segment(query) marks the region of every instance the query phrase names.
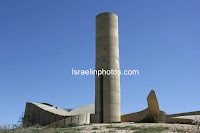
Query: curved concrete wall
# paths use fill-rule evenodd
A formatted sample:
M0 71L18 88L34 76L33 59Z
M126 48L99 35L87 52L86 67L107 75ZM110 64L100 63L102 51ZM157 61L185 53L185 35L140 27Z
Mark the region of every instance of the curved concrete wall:
M164 116L165 114L165 112L159 110L159 107L156 95L154 90L151 90L151 91L148 96L147 98L148 108L142 111L134 113L123 115L121 116L122 122L128 122L132 121L137 122L154 122L157 120L154 118L159 118Z
M47 104L43 103L35 103L27 102L24 116L23 126L26 127L27 127L38 124L44 126L50 125L55 126L55 123L58 122L58 124L63 126L62 121L59 120L64 120L64 123L67 124L71 123L76 123L80 125L85 124L89 124L90 122L90 114L93 113L94 113L94 105L89 105L83 106L79 108L75 109L71 111L70 112L54 106L52 105ZM66 121L65 119L66 117ZM56 126L58 126L57 124Z
M116 14L110 13L103 13L96 16L96 66L96 70L102 70L100 69L109 70L118 70L120 69L119 62L119 50L118 29L118 17ZM101 80L101 77L96 75L95 78L95 112L99 117L97 121L98 122L119 122L121 121L120 108L120 75L103 75Z
M148 108L139 112L129 114L123 115L121 117L121 121L124 122L140 122L147 117L148 113Z
M45 126L58 121L63 119L68 116L68 111L63 110L59 108L55 107L51 106L53 107L44 104L38 103L31 103L27 102L24 116L23 126L26 127L27 127L38 124L41 125Z
M166 118L170 118L175 117L182 116L195 115L200 115L200 111L196 111L192 112L188 112L182 113L172 114L166 115Z
M194 112L189 112L174 114L166 115L165 118L167 123L192 123L195 119L195 115L197 118L200 117L200 111L196 111Z
M88 114L80 114L72 116L70 116L61 120L60 120L45 127L43 128L58 128L65 127L69 124L72 123L76 123L78 125L90 124L90 114L86 113Z

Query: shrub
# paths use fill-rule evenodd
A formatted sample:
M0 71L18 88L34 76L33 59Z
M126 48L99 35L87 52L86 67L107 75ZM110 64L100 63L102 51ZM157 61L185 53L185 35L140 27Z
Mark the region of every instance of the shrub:
M71 127L75 127L79 125L76 123L70 123L66 126Z

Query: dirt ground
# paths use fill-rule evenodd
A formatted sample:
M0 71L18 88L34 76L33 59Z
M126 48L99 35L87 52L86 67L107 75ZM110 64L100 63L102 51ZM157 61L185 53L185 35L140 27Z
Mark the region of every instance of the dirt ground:
M80 132L94 133L94 132L98 133L107 132L124 133L141 132L143 132L139 129L148 129L144 131L147 132L160 132L164 133L177 132L185 132L192 133L195 128L193 125L185 124L175 124L157 123L139 123L127 122L123 122L125 123L121 123L103 124L97 124L85 125L77 127L78 128ZM150 129L154 129L155 127L155 130L148 130Z

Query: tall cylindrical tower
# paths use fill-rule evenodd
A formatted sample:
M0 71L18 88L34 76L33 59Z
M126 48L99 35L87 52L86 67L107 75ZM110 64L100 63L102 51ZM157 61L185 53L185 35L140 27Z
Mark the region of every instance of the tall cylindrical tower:
M115 71L120 70L119 59L119 49L118 28L118 17L116 14L112 13L102 13L96 16L96 64L95 69L98 70L113 70ZM97 122L103 123L112 122L120 122L121 120L120 107L120 75L117 74L113 75L107 75L103 74L99 76L97 74L95 77L95 111Z

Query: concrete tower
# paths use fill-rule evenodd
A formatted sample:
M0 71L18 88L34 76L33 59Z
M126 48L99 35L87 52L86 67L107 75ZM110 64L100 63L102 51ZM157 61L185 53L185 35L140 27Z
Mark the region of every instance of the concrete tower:
M119 61L119 49L118 28L118 17L116 14L112 13L102 13L96 16L96 64L95 69L98 70L120 70ZM104 74L100 76L95 75L95 116L96 122L102 123L113 122L119 122L121 121L120 106L120 75L106 75Z

